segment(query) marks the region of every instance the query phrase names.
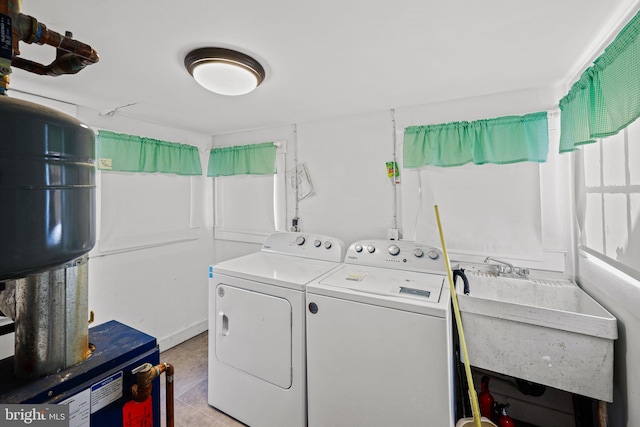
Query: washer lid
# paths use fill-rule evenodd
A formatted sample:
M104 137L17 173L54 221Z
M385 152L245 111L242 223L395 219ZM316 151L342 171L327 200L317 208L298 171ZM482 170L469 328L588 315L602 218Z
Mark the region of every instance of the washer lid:
M321 295L366 304L393 309L445 318L449 318L451 304L449 286L444 286L446 276L436 274L401 271L377 267L344 264L335 270L316 280L306 286L307 301L313 302L313 295Z
M222 262L212 267L210 274L211 278L218 274L242 278L294 289L304 290L305 285L339 265L335 262L304 258L293 256L261 252L251 254Z
M381 268L352 265L345 265L319 281L320 284L338 287L364 293L383 296L407 298L413 300L424 302L439 303L444 282L444 276L440 275L403 271Z

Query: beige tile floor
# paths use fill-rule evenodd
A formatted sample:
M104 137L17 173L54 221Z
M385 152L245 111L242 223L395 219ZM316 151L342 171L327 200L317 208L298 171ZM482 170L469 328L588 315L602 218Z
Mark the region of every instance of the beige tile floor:
M207 388L208 384L207 371L208 336L205 332L179 345L160 353L160 361L174 365L174 417L175 427L241 427L245 425L210 406L207 401ZM162 427L166 426L165 413L165 375L161 375L161 397Z

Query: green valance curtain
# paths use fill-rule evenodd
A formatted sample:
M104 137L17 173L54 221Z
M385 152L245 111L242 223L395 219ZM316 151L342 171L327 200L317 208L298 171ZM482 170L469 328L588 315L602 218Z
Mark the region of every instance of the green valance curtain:
M150 172L171 173L181 175L202 175L202 170L198 148L193 146L131 135L115 133L108 131L98 131L98 169L128 172Z
M425 165L444 166L458 166L471 162L478 164L490 163L503 164L526 161L545 162L548 152L548 124L546 111L519 116L510 116L466 122L456 122L424 126L412 126L405 129L403 159L405 168L417 168Z
M584 72L565 97L560 100L561 120L560 152L574 151L577 146L593 142L597 139L615 134L640 117L640 11L623 29L592 66Z
M267 143L238 146L215 148L210 151L208 167L208 176L211 177L237 175L246 174L261 175L272 174L276 173L276 147L273 142L265 142Z

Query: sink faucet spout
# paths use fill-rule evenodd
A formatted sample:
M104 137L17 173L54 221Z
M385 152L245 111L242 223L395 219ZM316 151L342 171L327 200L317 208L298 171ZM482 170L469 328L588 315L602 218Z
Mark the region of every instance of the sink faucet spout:
M499 275L508 275L516 277L524 277L526 278L529 274L529 268L515 267L510 263L506 261L500 260L490 256L484 260L484 263L495 266Z

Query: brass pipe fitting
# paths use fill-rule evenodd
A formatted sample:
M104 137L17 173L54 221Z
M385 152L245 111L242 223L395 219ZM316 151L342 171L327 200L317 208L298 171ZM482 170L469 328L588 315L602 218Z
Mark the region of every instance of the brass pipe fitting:
M136 374L136 384L132 385L130 392L134 401L139 402L143 402L152 394L152 382L163 373L166 373L166 411L167 427L174 427L174 386L173 382L174 376L174 366L168 363L163 363L153 366L149 363L146 363L135 369L132 373Z
M160 374L166 370L165 364L161 364L154 366L148 363L147 363L132 372L136 374L136 384L132 385L131 389L131 393L134 401L139 402L143 402L151 395L152 389L152 383Z

